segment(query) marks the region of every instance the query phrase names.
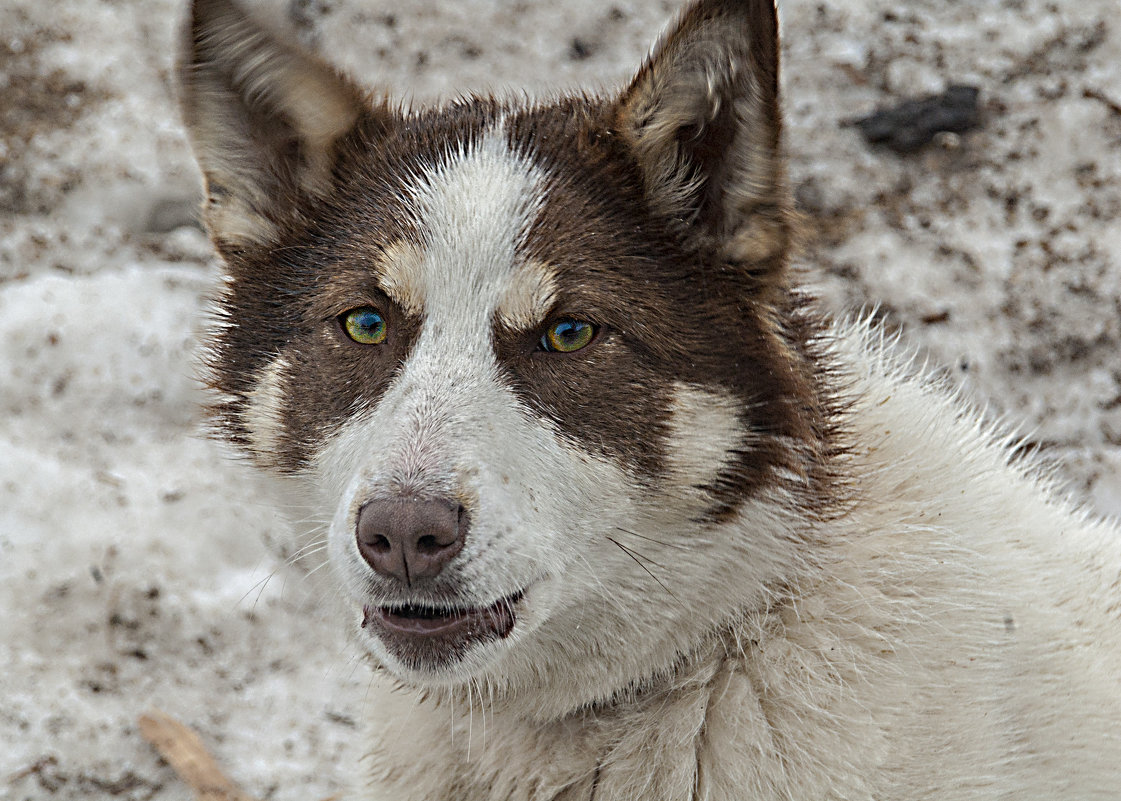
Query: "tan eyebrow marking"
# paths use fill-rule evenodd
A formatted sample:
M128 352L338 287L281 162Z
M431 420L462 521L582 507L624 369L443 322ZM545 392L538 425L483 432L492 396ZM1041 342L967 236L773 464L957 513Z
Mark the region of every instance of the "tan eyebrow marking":
M498 321L509 328L519 330L528 330L541 324L553 306L556 295L556 278L554 270L544 262L530 261L517 268L500 298L497 310Z
M424 254L417 245L404 240L400 240L387 245L379 262L379 277L382 290L408 314L419 315L423 312L426 296L426 288L423 271Z

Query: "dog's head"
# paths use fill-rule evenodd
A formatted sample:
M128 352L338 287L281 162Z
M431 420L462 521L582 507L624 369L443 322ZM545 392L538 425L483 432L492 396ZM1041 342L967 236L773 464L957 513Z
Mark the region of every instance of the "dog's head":
M362 619L363 641L376 660L407 682L431 686L484 682L501 691L547 688L542 705L592 702L673 664L734 615L757 606L799 570L804 517L821 511L828 485L823 379L812 367L814 329L786 284L791 215L780 153L777 22L771 0L703 0L689 8L621 95L530 104L476 98L409 113L370 99L348 79L270 33L228 1L195 0L181 75L186 119L207 186L205 218L228 272L209 349L219 429L265 469L303 481L333 518L327 536L331 561Z

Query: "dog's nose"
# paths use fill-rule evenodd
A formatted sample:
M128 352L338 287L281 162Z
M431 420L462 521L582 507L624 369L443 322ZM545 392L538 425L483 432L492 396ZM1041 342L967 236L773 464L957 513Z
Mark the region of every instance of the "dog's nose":
M379 574L394 577L410 585L415 579L436 577L443 568L463 547L466 531L463 508L460 504L443 499L392 498L367 502L360 510L357 518L356 531L358 549L365 561Z

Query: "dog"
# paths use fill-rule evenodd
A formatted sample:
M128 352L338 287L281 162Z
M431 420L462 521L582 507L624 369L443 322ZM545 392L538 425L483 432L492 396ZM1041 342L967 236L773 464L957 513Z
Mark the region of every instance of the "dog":
M215 429L290 494L312 504L326 521L322 535L358 646L375 670L354 797L376 801L477 801L1113 799L1121 796L1121 538L1058 492L1013 437L986 423L872 322L827 319L790 271L795 221L783 154L777 14L772 0L697 0L686 8L626 88L613 97L574 96L539 102L472 97L411 111L373 95L227 0L194 0L179 73L185 120L205 181L204 219L225 270L207 356Z

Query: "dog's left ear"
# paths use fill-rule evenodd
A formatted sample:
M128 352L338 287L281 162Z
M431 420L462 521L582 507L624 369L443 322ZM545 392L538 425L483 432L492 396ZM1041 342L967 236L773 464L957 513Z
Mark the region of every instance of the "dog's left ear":
M763 280L779 278L789 245L791 208L781 153L781 117L778 101L779 52L777 15L773 0L701 0L688 8L676 26L665 36L614 108L614 126L629 144L643 173L648 202L672 218L682 219L727 261L738 263Z

